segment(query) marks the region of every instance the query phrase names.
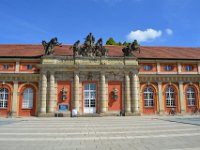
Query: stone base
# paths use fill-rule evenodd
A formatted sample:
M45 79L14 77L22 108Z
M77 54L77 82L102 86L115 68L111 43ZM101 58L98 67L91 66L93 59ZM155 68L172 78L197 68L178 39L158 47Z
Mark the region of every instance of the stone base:
M71 116L71 112L54 112L52 113L40 113L36 116L41 117L70 117Z

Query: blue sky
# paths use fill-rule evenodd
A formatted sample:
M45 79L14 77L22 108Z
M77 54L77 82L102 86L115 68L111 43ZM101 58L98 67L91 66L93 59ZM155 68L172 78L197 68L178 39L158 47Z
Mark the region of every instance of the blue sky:
M0 44L37 44L44 40L48 41L53 37L58 37L59 42L66 44L72 44L77 40L84 41L84 37L90 32L92 32L96 39L102 37L105 42L109 37L113 37L118 42L130 41L137 39L141 45L154 46L175 46L196 47L200 47L200 0L56 0L0 0Z

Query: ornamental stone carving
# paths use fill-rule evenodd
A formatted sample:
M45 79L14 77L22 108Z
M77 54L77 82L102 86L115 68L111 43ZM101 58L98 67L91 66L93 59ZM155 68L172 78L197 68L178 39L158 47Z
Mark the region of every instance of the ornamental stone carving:
M56 46L60 46L61 48L62 43L58 43L58 41L56 37L54 38L53 38L48 42L47 42L43 40L42 43L43 46L45 51L45 55L50 55L54 54L54 47Z
M79 40L74 43L74 44L71 48L73 49L73 53L74 57L79 56L94 57L98 57L107 56L108 54L108 49L106 49L103 45L103 41L101 37L95 44L95 39L93 35L91 34L93 33L88 33L90 34L86 36L85 41L82 46L81 44L80 46L80 42Z
M135 51L139 51L140 54L140 46L137 41L138 40L134 40L133 42L126 47L123 48L122 51L124 54L124 56L133 56L133 53L131 52Z

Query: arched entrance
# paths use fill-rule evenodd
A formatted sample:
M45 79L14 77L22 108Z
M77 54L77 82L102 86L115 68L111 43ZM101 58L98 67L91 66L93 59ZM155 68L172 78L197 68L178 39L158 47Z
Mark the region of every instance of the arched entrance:
M35 116L36 114L36 91L34 87L30 85L29 86L25 86L21 89L20 93L19 106L19 114L17 115L22 116Z
M10 102L11 104L10 97L10 89L6 86L2 86L4 87L0 87L0 116L6 116L10 115L10 104L11 106Z

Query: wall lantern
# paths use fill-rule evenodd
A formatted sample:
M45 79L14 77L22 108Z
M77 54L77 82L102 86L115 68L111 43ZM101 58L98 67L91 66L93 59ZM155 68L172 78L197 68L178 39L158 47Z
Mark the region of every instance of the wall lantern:
M118 98L118 90L115 86L115 88L113 88L112 93L112 98L113 100L117 100Z
M67 98L67 91L65 87L63 87L61 91L61 98L64 102Z

